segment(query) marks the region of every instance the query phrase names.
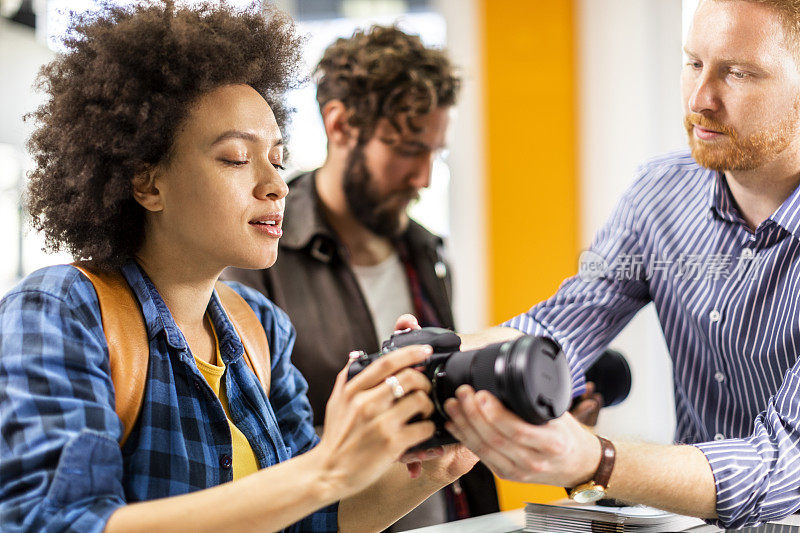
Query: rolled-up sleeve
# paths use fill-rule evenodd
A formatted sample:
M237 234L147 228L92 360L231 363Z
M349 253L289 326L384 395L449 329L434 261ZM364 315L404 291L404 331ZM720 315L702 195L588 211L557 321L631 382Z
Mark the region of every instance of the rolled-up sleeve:
M37 290L26 289L24 285L0 301L0 525L3 532L24 531L102 531L110 515L125 503L122 485L122 457L118 443L122 426L114 410L112 383L109 376L107 350L94 294L60 296Z
M776 395L770 399L766 410L759 414L754 424L754 431L748 438L723 440L694 445L705 454L713 472L717 493L717 512L719 519L716 523L727 528L739 528L781 518L800 510L800 362L786 373L786 377Z

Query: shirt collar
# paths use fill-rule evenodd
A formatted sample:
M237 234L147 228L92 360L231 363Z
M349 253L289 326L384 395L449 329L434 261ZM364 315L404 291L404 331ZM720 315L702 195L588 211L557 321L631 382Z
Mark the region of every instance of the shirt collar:
M316 171L297 176L290 184L290 191L286 201L285 216L283 220L283 234L280 240L280 245L287 248L297 250L305 248L316 237L320 236L335 242L335 237L333 231L327 223L316 188Z
M746 224L739 211L728 185L727 180L723 173L714 171L709 198L709 206L712 212L724 220L745 225ZM793 235L796 239L800 240L800 185L792 193L768 219Z
M799 185L771 216L770 219L777 224L793 235L796 239L800 240L800 187Z
M213 292L207 309L217 337L220 353L222 360L227 366L243 355L244 348L240 338L236 331L234 326L230 319L225 312L216 289Z
M152 339L161 332L165 333L168 344L177 349L186 349L186 342L168 308L152 282L142 268L135 261L131 260L122 265L122 272L140 303L149 339Z
M167 342L170 346L178 350L184 350L188 349L185 339L166 304L153 283L144 271L135 261L131 260L123 265L122 272L140 303L149 340L154 338L163 331ZM215 289L207 308L219 342L219 348L225 364L229 364L243 354L243 346L232 323L223 309Z
M739 212L728 186L726 178L722 172L709 170L712 178L709 200L709 206L712 212L722 219L733 223L746 224Z

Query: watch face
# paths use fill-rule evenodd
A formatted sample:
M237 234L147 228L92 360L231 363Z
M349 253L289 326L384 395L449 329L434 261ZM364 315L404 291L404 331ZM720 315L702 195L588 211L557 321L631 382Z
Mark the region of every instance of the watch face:
M591 488L575 492L572 496L573 500L579 503L591 503L597 501L601 499L605 496L605 491L599 488Z

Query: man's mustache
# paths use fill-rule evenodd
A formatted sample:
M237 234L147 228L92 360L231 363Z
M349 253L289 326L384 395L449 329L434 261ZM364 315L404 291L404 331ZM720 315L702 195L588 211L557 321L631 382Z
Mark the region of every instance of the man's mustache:
M412 203L420 199L420 194L419 190L415 189L408 189L410 190L398 192L393 195L394 197L398 197L407 202L408 203Z
M721 133L731 136L735 141L736 137L736 133L733 128L704 115L697 113L690 113L685 116L685 126L688 131L694 126L698 126L704 129Z

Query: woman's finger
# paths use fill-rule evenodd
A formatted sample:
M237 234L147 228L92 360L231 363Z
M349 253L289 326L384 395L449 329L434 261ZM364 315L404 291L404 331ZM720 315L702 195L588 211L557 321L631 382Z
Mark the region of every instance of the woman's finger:
M413 423L405 423L401 424L392 430L395 442L397 446L397 455L396 459L399 459L403 454L408 453L407 450L431 438L435 432L435 426L433 422L429 420L421 420ZM392 427L396 425L396 420L392 420L386 427Z
M408 471L411 479L416 479L421 475L422 471L422 466L420 462L414 462L406 465Z
M365 390L370 389L381 383L388 377L397 373L402 369L422 364L432 353L432 347L425 345L414 345L398 349L378 358L348 382L348 388L359 390Z
M406 330L415 329L419 329L420 327L417 319L414 315L408 314L402 314L397 320L395 326L395 333Z
M358 393L356 402L361 405L362 413L365 418L373 418L388 410L397 402L410 394L419 392L427 396L431 388L431 384L427 377L417 370L407 368L394 375L395 381L389 381L390 378L369 390Z
M429 396L425 393L421 391L416 391L405 396L396 402L394 406L386 412L383 416L392 418L400 425L405 425L414 417L419 416L424 419L429 418L435 408Z
M400 463L409 463L426 461L440 457L445 453L443 446L436 446L425 450L419 450L407 453L400 457Z

